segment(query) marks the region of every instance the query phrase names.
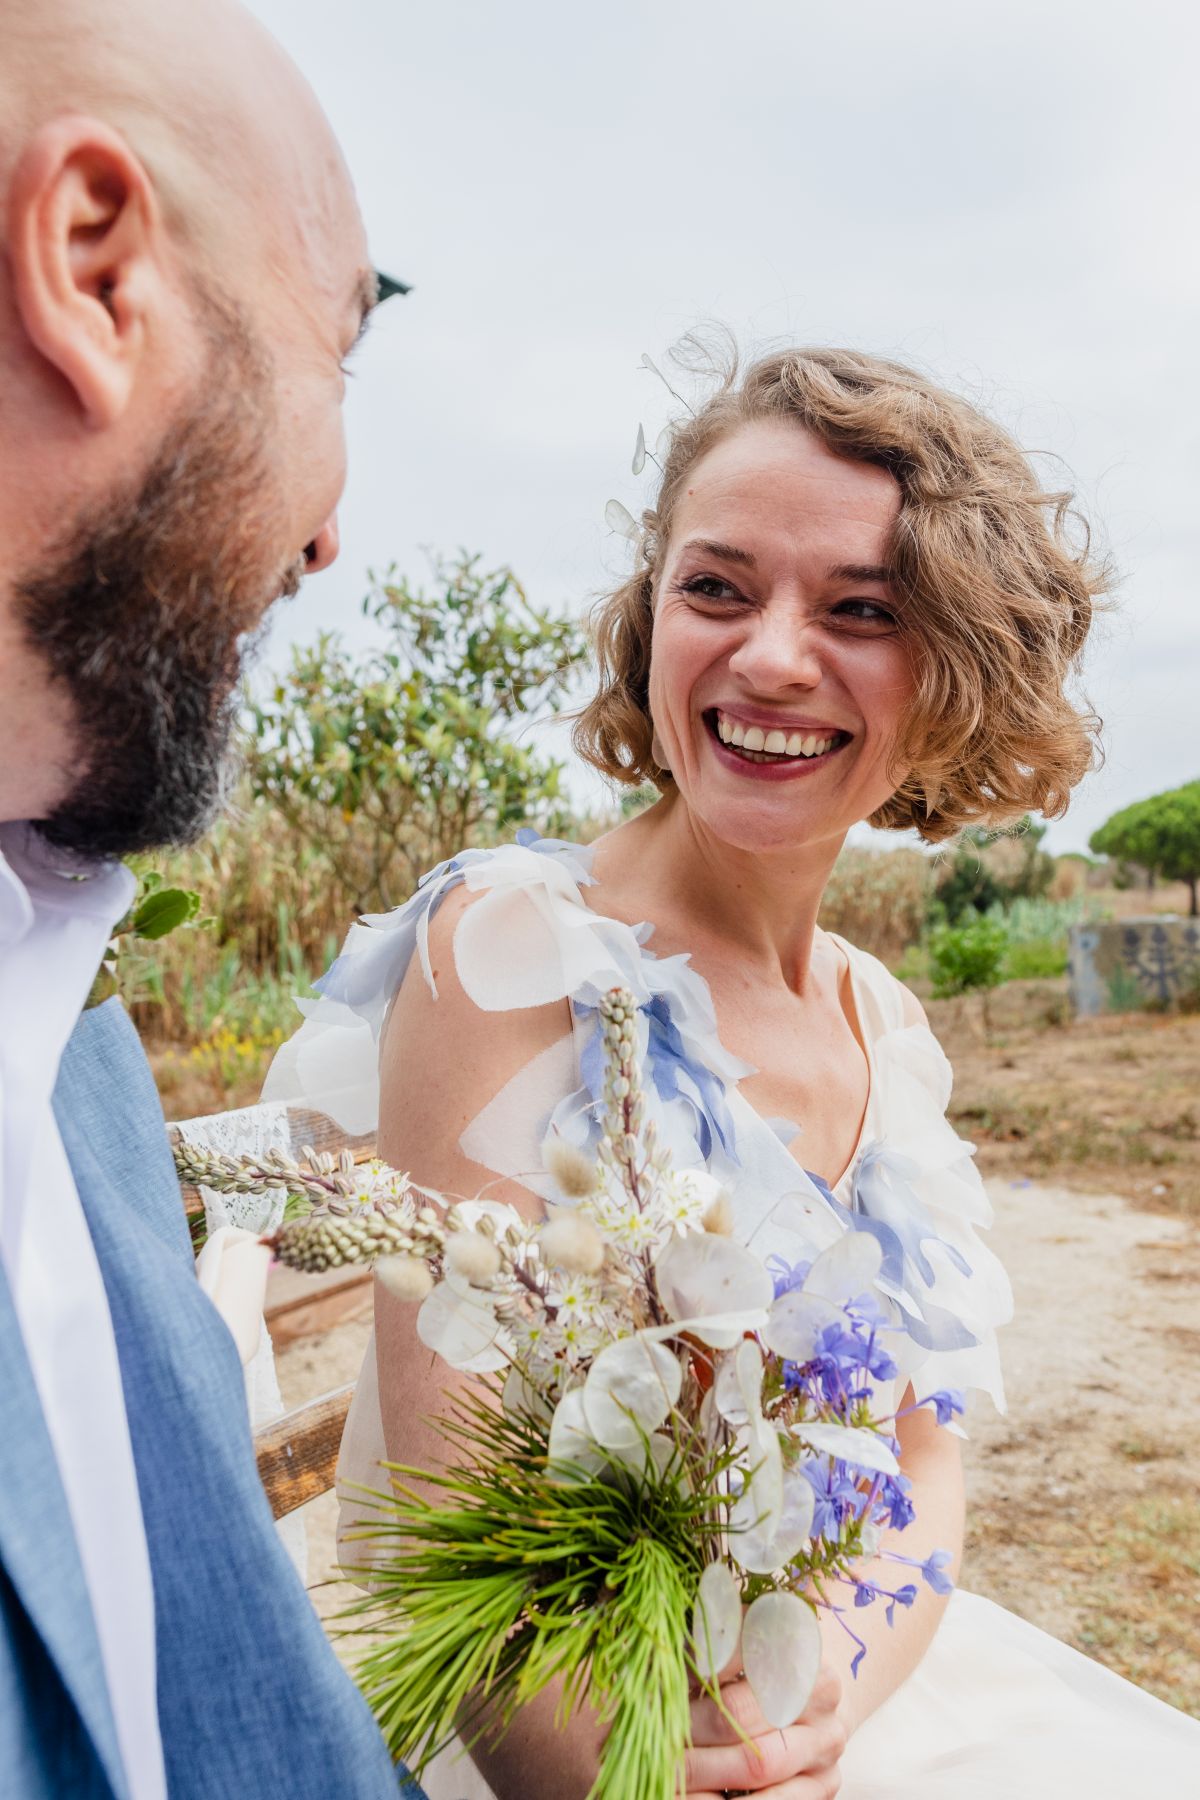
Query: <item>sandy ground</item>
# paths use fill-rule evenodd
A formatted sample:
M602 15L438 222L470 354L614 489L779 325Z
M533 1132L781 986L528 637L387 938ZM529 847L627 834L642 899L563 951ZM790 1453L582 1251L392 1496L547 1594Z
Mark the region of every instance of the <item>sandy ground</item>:
M1200 1697L1200 1659L1193 1626L1164 1639L1160 1615L1131 1604L1138 1577L1163 1583L1163 1574L1145 1573L1145 1558L1126 1567L1112 1547L1155 1531L1154 1505L1193 1505L1200 1488L1200 1447L1197 1436L1197 1352L1200 1348L1200 1233L1187 1221L1137 1209L1126 1199L999 1179L989 1185L997 1217L991 1241L1012 1275L1016 1316L1002 1340L1010 1410L999 1418L985 1401L969 1422L968 1471L969 1518L965 1583L1194 1710ZM289 1406L355 1378L368 1328L356 1322L293 1345L280 1356L280 1381ZM330 1579L334 1564L334 1498L329 1494L306 1508L310 1581L317 1610L328 1617L352 1591ZM1195 1619L1200 1569L1178 1571Z

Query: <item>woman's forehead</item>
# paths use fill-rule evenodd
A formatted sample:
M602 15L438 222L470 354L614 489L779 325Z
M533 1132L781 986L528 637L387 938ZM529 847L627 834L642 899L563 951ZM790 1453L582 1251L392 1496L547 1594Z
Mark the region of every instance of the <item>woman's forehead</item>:
M740 538L769 541L832 539L838 542L848 539L877 552L887 538L899 510L901 495L896 479L884 468L835 455L818 437L798 425L765 420L744 426L722 438L690 471L676 502L671 521L672 549L679 553L685 546L718 542L753 553L753 542L740 543Z

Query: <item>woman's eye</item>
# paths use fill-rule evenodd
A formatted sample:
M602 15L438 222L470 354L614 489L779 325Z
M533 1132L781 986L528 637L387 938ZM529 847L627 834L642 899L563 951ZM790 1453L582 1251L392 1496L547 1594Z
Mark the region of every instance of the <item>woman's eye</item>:
M894 613L881 603L865 599L849 599L838 603L833 610L835 616L866 624L893 627L898 623Z
M697 575L680 584L681 591L693 597L716 602L737 601L740 597L736 590L727 582L720 578L706 575Z

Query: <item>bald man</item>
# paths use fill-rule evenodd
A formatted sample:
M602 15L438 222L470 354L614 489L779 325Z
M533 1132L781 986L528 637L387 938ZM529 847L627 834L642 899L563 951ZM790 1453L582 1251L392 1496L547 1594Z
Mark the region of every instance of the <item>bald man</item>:
M334 1658L280 1544L255 1471L238 1356L229 1332L197 1283L152 1079L118 1002L80 1014L110 931L130 899L121 853L194 838L222 797L240 651L276 598L334 559L343 478L342 364L377 296L351 183L312 93L268 36L227 0L0 0L0 1792L6 1800L348 1800L397 1794L398 1778L365 1706Z

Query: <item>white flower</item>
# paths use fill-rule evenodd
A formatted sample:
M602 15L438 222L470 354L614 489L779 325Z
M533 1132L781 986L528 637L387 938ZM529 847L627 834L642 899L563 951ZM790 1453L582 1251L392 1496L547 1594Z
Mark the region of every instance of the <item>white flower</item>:
M717 1348L732 1348L746 1332L764 1325L774 1292L771 1276L754 1252L731 1239L700 1233L671 1239L658 1258L654 1268L660 1296L672 1319L688 1322L688 1329L703 1342ZM705 1317L740 1315L733 1326L705 1325Z
M796 1469L782 1473L781 1502L777 1518L751 1524L730 1541L731 1551L742 1568L752 1573L771 1574L788 1569L811 1539L815 1504L814 1490L801 1471Z
M700 1578L692 1621L693 1654L697 1673L703 1681L713 1679L727 1666L736 1651L742 1626L741 1588L727 1565L721 1561L707 1565Z
M551 1464L561 1465L557 1472L566 1480L581 1471L584 1475L600 1473L608 1465L608 1458L603 1449L597 1445L584 1417L582 1389L574 1388L564 1395L556 1407L549 1432L548 1457Z
M702 1216L701 1223L705 1232L724 1237L731 1237L734 1229L735 1219L732 1199L724 1189L713 1199Z
M772 1572L760 1568L765 1546L772 1545L781 1522L784 1492L782 1452L777 1431L764 1417L761 1395L763 1368L762 1353L754 1339L742 1339L733 1357L737 1384L746 1421L740 1432L742 1484L730 1510L730 1550L736 1561L754 1572Z
M514 1363L507 1375L502 1393L502 1404L504 1411L510 1415L527 1414L541 1424L548 1424L552 1417L554 1408L550 1397L543 1388L530 1382L521 1368Z
M417 1316L417 1331L421 1341L453 1367L465 1372L479 1373L494 1372L508 1362L507 1345L495 1313L493 1298L488 1293L475 1289L450 1273L425 1299Z
M769 1724L782 1729L794 1723L806 1707L819 1671L822 1649L820 1629L812 1609L795 1594L775 1591L760 1595L747 1610L742 1627L742 1666L760 1709Z
M591 1365L582 1393L583 1417L594 1440L607 1449L633 1448L665 1421L682 1390L682 1369L676 1356L664 1346L641 1334L618 1340L600 1352Z
M887 1441L874 1431L834 1423L802 1422L790 1428L794 1435L818 1453L830 1456L858 1468L890 1475L899 1474L899 1464Z
M762 1335L765 1346L787 1360L803 1363L814 1357L818 1336L827 1326L843 1319L842 1305L873 1289L881 1268L882 1251L877 1239L863 1232L848 1231L818 1255L800 1287L784 1293L773 1304Z
M705 1216L712 1207L728 1197L720 1183L704 1169L692 1168L671 1172L659 1183L655 1196L655 1209L662 1223L671 1225L679 1232L702 1229Z

